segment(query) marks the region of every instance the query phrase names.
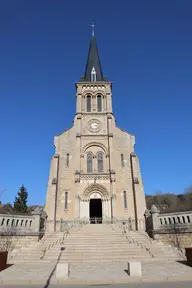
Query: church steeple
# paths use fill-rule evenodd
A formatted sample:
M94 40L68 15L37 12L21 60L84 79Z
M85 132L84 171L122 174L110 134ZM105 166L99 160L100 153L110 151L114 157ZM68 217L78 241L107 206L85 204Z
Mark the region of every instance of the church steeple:
M96 39L94 33L94 26L92 23L92 37L90 41L90 43L87 61L84 75L85 76L81 77L80 81L93 82L107 81L106 77L103 77L102 69L101 67L98 50L97 48Z

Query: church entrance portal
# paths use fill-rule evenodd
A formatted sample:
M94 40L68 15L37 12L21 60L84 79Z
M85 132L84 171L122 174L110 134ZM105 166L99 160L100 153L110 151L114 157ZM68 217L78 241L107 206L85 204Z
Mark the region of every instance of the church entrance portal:
M93 224L102 223L102 203L101 199L90 199L90 204L89 209L90 209L89 213L90 217L90 223Z

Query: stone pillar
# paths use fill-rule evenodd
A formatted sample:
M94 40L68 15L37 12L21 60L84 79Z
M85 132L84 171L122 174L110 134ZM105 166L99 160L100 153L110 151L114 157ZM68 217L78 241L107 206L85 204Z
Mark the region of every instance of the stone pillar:
M157 230L160 228L159 217L158 219L159 213L159 211L155 205L152 205L151 209L152 221L152 228L153 230Z
M55 231L56 219L57 198L57 196L58 178L59 166L59 156L60 155L56 154L52 157L51 161L50 176L49 175L48 189L47 193L46 206L45 210L48 216L48 220L49 224L47 228L48 228L49 231Z
M110 208L111 215L110 217L112 218L117 216L116 213L116 195L115 191L116 193L115 181L112 181L111 186L111 197L110 202L111 202L110 206L111 204L111 210Z
M106 201L104 200L102 200L102 215L103 221L106 217Z
M97 100L95 95L93 96L92 97L92 111L95 112L97 108L96 109L97 105L96 100Z
M82 97L81 93L77 93L76 96L76 113L81 113L81 101L82 103L81 99Z
M109 198L106 203L107 203L107 217L111 219L111 201Z
M79 218L80 218L80 198L77 192L77 195L75 196L76 202L75 200L76 204L76 217Z

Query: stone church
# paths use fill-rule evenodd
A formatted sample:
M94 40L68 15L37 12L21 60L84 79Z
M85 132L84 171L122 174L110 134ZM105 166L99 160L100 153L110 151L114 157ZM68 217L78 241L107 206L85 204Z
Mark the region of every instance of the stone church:
M90 223L101 223L107 221L113 222L114 221L132 219L136 230L144 229L144 215L146 208L145 198L138 157L134 154L135 137L117 126L112 107L112 84L103 74L95 38L94 33L92 33L84 75L76 84L76 113L74 119L74 125L70 128L62 133L54 137L55 153L51 160L49 179L47 189L47 193L45 210L48 216L47 223L47 230L52 231L59 231L61 221L65 221L84 220Z

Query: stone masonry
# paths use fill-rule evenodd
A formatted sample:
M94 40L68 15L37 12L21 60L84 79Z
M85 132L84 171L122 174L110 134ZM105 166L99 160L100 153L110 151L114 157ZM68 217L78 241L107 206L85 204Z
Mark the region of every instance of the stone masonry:
M46 205L45 209L48 215L47 230L52 231L60 231L60 221L71 221L75 219L88 219L95 218L103 220L108 219L117 219L121 220L130 218L135 221L135 228L144 230L144 213L146 209L145 199L138 157L134 154L135 137L117 126L112 107L112 83L103 76L94 35L91 40L85 74L76 85L76 114L74 118L74 126L54 138L55 152L51 160L50 172L47 190ZM143 224L138 226L138 221Z

